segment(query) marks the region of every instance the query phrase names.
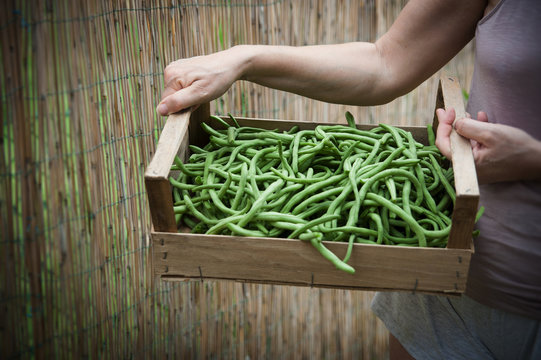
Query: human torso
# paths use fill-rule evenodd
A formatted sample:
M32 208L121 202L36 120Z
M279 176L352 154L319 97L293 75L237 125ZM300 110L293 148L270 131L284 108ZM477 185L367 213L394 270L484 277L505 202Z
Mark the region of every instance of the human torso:
M475 253L472 259L467 293L472 297L485 304L541 320L541 181L519 181L485 185L481 186L481 203L485 208L485 213L478 224L481 235L475 241ZM541 113L538 108L541 103L541 0L503 0L489 2L487 14L478 25L476 33L476 61L468 108L469 114L476 114L478 110L487 112L489 121L521 128L541 141Z

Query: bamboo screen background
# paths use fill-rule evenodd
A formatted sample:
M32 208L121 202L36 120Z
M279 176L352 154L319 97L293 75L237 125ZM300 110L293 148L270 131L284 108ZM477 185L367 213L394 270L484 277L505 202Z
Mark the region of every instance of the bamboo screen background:
M216 282L160 282L151 287L149 234L151 226L143 178L165 120L154 113L163 87L163 67L177 58L206 54L243 43L299 45L376 40L393 22L406 1L317 0L295 1L197 1L131 1L3 0L0 12L0 69L1 115L0 198L1 218L0 261L0 357L5 358L328 358L384 359L388 356L386 330L368 309L373 294L368 292ZM266 118L342 121L345 110L351 111L360 123L384 121L394 124L426 124L432 120L437 82L434 76L409 94L383 106L361 108L327 104L243 82L236 83L228 93L210 105L213 113ZM467 85L471 82L472 43L445 67Z

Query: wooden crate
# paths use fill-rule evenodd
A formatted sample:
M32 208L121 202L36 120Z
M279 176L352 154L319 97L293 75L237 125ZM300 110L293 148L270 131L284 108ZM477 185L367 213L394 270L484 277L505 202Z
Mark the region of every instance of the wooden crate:
M328 261L324 259L310 243L292 239L265 238L179 233L173 211L172 189L168 179L174 156L187 157L188 144L203 144L209 139L199 126L202 121L218 126L210 117L208 106L202 106L192 113L188 111L169 116L159 140L156 152L145 174L145 179L153 225L151 234L152 248L152 264L154 276L167 280L208 279L224 279L236 281L336 288L375 290L405 290L432 293L459 294L464 292L473 248L471 238L479 195L474 163L469 141L454 132L451 137L452 159L455 175L456 201L452 218L452 226L447 248L415 248L378 245L355 244L348 264L356 269L355 274L351 275L337 269ZM465 116L461 88L456 78L444 76L440 81L436 107L454 107L458 118ZM287 130L296 124L302 129L314 129L319 123L310 122L238 118L240 126L255 126L263 128ZM326 247L342 258L346 254L347 243L324 242ZM427 143L426 127L402 127L412 133L417 141ZM358 128L370 128L370 125L359 125Z

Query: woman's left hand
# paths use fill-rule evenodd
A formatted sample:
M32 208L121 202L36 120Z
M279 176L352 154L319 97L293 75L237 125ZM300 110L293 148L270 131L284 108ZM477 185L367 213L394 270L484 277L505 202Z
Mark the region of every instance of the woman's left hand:
M486 112L478 112L478 120L469 118L457 119L453 126L456 113L453 109L448 110L438 109L436 112L439 123L436 136L436 145L447 158L451 159L450 135L453 127L458 133L471 141L473 154L479 183L489 183L496 182L541 179L541 141L537 140L521 129L501 124L489 123Z

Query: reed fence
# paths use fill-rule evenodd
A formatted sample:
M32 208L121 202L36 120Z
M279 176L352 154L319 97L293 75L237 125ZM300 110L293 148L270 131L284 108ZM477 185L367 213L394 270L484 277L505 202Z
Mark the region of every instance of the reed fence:
M238 44L271 44L300 45L374 40L386 31L406 2L397 0L274 0L190 0L103 0L89 1L51 0L5 0L0 6L0 69L1 115L0 138L1 280L0 297L0 357L8 359L209 358L348 358L383 359L387 357L387 331L369 310L370 292L217 282L160 282L152 286L149 237L150 221L143 176L165 120L154 113L163 87L163 68L177 58L211 53ZM375 107L349 107L321 102L239 81L224 96L210 104L213 113L272 118L339 122L347 109L363 122L374 123L385 117L395 124L427 124L432 118L436 87L436 79L432 77L411 93L388 104ZM470 83L473 45L469 45L446 68L458 75L464 85Z

